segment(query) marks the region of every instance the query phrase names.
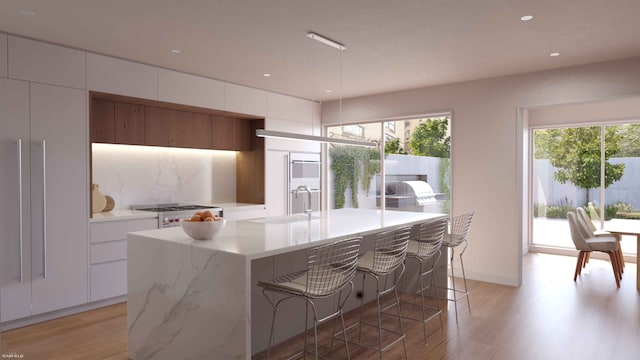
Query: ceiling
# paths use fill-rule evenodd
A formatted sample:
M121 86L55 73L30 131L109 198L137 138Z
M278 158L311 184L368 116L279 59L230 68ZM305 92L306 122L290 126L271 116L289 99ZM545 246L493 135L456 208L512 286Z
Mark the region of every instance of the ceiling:
M0 31L24 36L253 87L320 101L366 95L631 57L640 56L640 0L297 0L0 0ZM348 49L340 51L305 37L310 30L345 44ZM534 19L525 23L519 19L524 15L533 15ZM559 57L548 56L553 52L560 52Z

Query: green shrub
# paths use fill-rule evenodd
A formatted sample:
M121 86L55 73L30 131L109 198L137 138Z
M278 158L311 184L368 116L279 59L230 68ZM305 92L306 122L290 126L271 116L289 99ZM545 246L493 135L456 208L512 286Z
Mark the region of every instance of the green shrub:
M552 205L546 206L546 218L566 218L569 211L575 211L575 208L569 200L565 197L566 198L560 200L557 205ZM544 213L544 205L540 205L538 209L538 213L542 216Z
M546 214L547 218L562 218L562 209L558 206L550 205L552 206L548 206L546 210ZM566 218L566 214L565 212L565 216Z
M617 218L625 219L629 219L640 220L640 212L618 212L616 215Z
M622 213L629 214L634 212L633 206L629 203L617 202L618 203L607 205L605 207L605 220L609 220L616 217L622 217L617 214Z

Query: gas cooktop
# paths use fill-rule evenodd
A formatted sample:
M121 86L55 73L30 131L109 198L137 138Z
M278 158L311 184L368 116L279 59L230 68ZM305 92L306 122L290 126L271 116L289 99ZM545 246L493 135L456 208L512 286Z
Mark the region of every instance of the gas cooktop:
M214 209L219 207L213 205L209 206L199 205L194 205L188 204L184 205L180 204L154 204L152 205L136 205L132 206L132 209L137 210L155 212L162 212L185 211L189 211L207 209Z

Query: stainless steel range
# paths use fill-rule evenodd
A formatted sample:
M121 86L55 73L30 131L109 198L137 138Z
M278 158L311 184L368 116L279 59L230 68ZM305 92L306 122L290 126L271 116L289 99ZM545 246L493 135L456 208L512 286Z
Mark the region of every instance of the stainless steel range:
M189 219L197 211L203 211L207 210L216 215L223 217L223 208L216 206L212 206L188 204L170 203L164 204L155 204L135 205L131 206L133 210L156 212L158 213L158 227L161 228L179 226L180 221L184 219Z

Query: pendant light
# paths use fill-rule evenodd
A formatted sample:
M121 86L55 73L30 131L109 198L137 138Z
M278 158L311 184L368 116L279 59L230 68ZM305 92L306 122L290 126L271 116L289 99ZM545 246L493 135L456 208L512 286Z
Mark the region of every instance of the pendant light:
M377 147L377 144L373 142L362 141L340 138L292 133L262 129L256 129L256 136L266 138L277 138L289 140L294 140L311 141L323 143L333 143L347 145L366 147ZM346 46L333 40L313 32L308 32L307 37L332 47L340 51L346 50ZM340 56L340 80L339 103L339 112L340 124L342 124L342 83L342 61ZM313 133L313 115L312 117L312 135ZM313 99L313 85L311 96ZM312 69L312 78L313 76L313 67Z

